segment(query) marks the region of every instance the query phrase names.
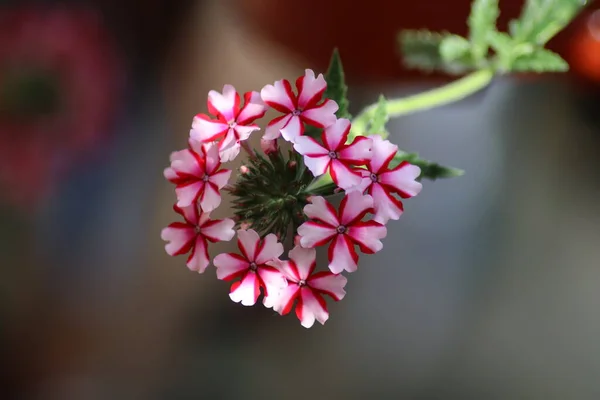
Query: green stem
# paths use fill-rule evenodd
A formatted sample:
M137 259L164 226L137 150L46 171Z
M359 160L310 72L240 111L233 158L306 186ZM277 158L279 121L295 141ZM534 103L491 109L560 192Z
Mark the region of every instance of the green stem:
M491 81L494 76L494 72L489 69L484 69L472 73L462 78L452 82L444 86L403 98L387 100L387 111L390 118L393 118L447 104L463 99L487 86ZM367 126L377 106L377 102L365 108L352 122L352 136L363 135L367 130Z

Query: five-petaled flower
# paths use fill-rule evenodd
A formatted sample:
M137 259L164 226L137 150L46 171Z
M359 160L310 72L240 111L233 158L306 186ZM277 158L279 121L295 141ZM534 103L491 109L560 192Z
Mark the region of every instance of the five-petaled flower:
M371 139L363 136L356 137L352 143L346 144L351 126L350 120L341 118L324 130L321 136L323 146L312 137L302 136L297 138L293 148L298 152L303 155L305 164L316 177L328 171L336 185L345 190L350 189L360 184L362 180L361 175L353 166L365 166L371 158Z
M199 212L198 207L194 204L187 207L180 208L175 204L174 211L183 216L185 222L174 222L162 230L161 234L161 238L168 242L165 246L165 250L169 255L174 256L185 254L191 251L187 261L187 265L190 270L203 273L209 264L210 260L208 252L208 242L230 241L236 233L233 229L235 222L231 219L215 220L211 220L209 213L203 213Z
M220 169L221 163L217 146L212 143L202 144L190 138L188 148L171 154L171 166L165 169L164 174L167 179L176 185L177 207L185 207L198 202L203 212L210 212L217 208L221 202L220 190L227 184L232 170Z
M222 162L233 160L240 153L240 142L247 140L252 132L260 129L258 125L251 123L265 114L266 110L258 92L248 92L244 94L244 106L240 109L240 96L232 85L224 85L222 94L212 90L208 93L208 112L218 119L214 120L206 114L197 114L193 121L189 137L203 143L208 142L219 141L219 150Z
M416 180L421 172L420 168L405 161L393 168L388 168L398 150L397 146L379 136L369 136L372 141L372 157L366 169L359 170L363 177L360 185L356 189L369 194L373 197L375 215L372 219L385 225L391 219L397 221L403 212L403 203L393 195L397 194L402 198L409 198L417 195L422 190L422 184Z
M230 298L235 302L239 302L243 305L250 306L255 304L260 294L260 288L262 287L265 298L269 295L275 295L286 286L285 278L278 269L268 264L273 261L277 261L284 251L283 245L279 243L275 234L269 234L262 240L255 230L237 230L238 246L242 254L228 253L217 255L213 262L217 269L217 279L229 281L237 278L241 279L231 285Z
M337 103L329 98L318 105L327 86L326 81L321 73L317 78L311 69L305 69L305 75L296 79L297 96L293 92L290 82L285 79L277 81L272 85L266 85L261 92L262 100L269 106L285 114L270 121L263 137L270 140L278 138L281 134L286 141L294 142L304 131L304 123L320 128L325 128L332 124L336 121L335 113L338 109Z
M314 273L316 265L316 250L297 246L289 252L289 260L283 261L275 261L269 264L276 266L284 275L288 282L286 287L276 295L267 297L266 301L276 311L282 315L289 313L297 299L296 314L303 327L310 328L317 319L323 325L329 317L326 303L323 295L328 295L336 301L342 300L346 293L344 288L348 280L343 275L335 274L328 271Z
M361 221L367 214L373 211L373 198L369 195L364 195L356 190L347 194L341 202L338 214L332 205L322 197L318 196L311 197L311 204L307 204L304 208L304 213L313 220L304 223L297 230L301 238L300 243L302 247L311 248L324 245L331 241L328 251L329 261L329 269L334 273L340 273L345 270L351 273L357 269L358 255L355 249L356 244L363 253L372 254L382 249L383 245L380 240L386 236L387 232L386 227L374 220Z

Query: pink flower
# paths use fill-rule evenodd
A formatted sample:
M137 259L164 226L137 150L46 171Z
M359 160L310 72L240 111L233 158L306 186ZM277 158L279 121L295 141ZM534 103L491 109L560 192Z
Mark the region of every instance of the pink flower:
M297 298L296 314L303 327L310 328L317 319L323 325L329 317L326 303L323 295L328 295L336 301L342 300L346 293L344 290L347 280L344 276L334 274L329 271L314 273L316 262L316 249L307 249L297 246L289 252L289 261L275 261L270 265L276 265L288 281L287 285L277 296L270 296L266 301L272 305L274 310L282 315L289 314Z
M316 79L313 70L305 69L305 75L296 79L297 96L292 90L290 82L284 79L277 81L272 85L266 85L261 91L262 100L271 107L285 114L274 119L268 124L263 137L270 140L278 138L281 134L286 141L294 142L304 131L303 122L319 128L324 128L334 123L336 119L335 114L339 107L333 100L327 99L322 103L318 104L327 86L323 75L319 74Z
M190 134L191 138L203 143L220 140L219 149L222 162L231 161L239 154L241 141L247 140L252 132L260 129L258 125L251 123L265 114L266 110L258 92L248 92L244 94L244 105L240 110L240 96L232 85L224 85L222 94L213 90L209 92L207 104L209 113L217 118L217 121L204 114L199 114L194 118Z
M387 223L390 219L397 220L403 212L403 203L393 195L397 194L402 198L409 198L417 195L422 190L422 184L415 179L422 173L418 166L403 162L390 170L389 165L398 151L398 147L387 140L383 140L380 136L370 136L373 142L372 150L373 154L366 170L360 170L363 177L362 182L356 189L369 194L373 197L375 215L373 219L383 224Z
M161 234L161 238L168 242L164 248L169 255L174 256L185 254L191 251L187 261L187 265L190 270L203 273L209 264L208 245L207 241L213 242L224 241L230 241L235 234L233 227L235 225L234 221L230 219L216 220L210 220L210 213L199 213L197 206L193 205L187 207L181 208L175 205L174 210L184 217L185 222L174 222L162 230Z
M386 236L387 232L386 227L375 221L361 221L367 213L372 212L373 200L371 196L362 194L356 190L345 196L341 203L338 213L330 203L320 196L312 196L311 203L304 206L304 213L314 221L305 222L296 230L301 237L300 242L303 248L312 248L324 245L331 241L328 251L329 261L329 269L335 274L345 271L352 272L357 270L358 255L354 248L357 244L363 253L372 254L382 249L383 245L380 240Z
M329 171L333 180L340 188L347 190L360 184L362 180L360 173L351 167L366 165L371 157L371 139L363 136L356 137L351 144L346 144L351 125L348 119L338 119L335 123L324 130L321 137L323 145L311 137L305 136L297 137L294 149L304 156L305 164L316 177Z
M221 254L214 258L214 263L217 268L217 279L229 281L237 278L241 279L231 285L230 298L235 302L239 302L243 305L250 306L255 304L262 288L265 296L274 295L287 285L281 272L267 263L277 260L284 250L282 245L274 234L268 234L262 241L255 230L238 230L238 246L242 255L233 253Z
M164 171L164 175L168 180L176 185L176 192L178 200L177 207L186 207L198 201L201 209L205 212L210 212L217 208L221 202L220 190L227 184L231 174L231 170L219 169L221 165L218 147L211 143L202 144L190 138L189 149L182 150L171 154L171 166Z

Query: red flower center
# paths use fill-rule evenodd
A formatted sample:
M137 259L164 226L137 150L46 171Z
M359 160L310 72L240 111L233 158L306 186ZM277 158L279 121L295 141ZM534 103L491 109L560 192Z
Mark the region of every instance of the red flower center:
M370 178L374 183L378 182L378 176L376 174L372 173L370 174Z
M347 227L342 225L341 225L336 228L336 229L339 234L345 234L347 231Z
M337 159L338 158L338 154L334 151L330 151L328 155L329 155L329 157L333 159Z

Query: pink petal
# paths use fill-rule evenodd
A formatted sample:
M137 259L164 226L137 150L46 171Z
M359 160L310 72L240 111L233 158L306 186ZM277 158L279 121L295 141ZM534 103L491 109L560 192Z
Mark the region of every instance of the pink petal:
M372 143L371 139L363 136L359 136L349 145L345 147L339 151L339 158L354 165L366 165L372 156L371 147L372 147Z
M241 282L237 282L233 284L231 289L230 296L231 300L237 303L240 303L245 306L251 306L255 304L257 300L260 293L260 289L259 280L254 272L251 271L246 274Z
M226 131L226 132L223 138L219 143L219 150L222 151L226 150L238 144L238 139L236 131L232 128L231 128Z
M187 266L191 271L195 271L199 273L203 273L209 265L210 261L208 254L207 244L205 240L202 236L198 235L196 238L195 244L189 257L187 261Z
M382 169L387 169L390 162L394 157L398 151L398 147L389 141L383 139L377 135L373 135L368 137L372 140L372 156L370 162L370 171L376 174Z
M306 136L299 136L294 144L294 148L298 153L302 155L306 155L312 157L316 157L330 154L329 153L329 150L325 148L318 142L314 138Z
M326 128L330 126L336 122L336 116L335 114L338 109L337 103L333 100L327 99L321 105L302 111L301 116L302 120L306 123L310 125L314 126L318 128Z
M200 230L202 235L212 242L223 241L229 241L235 236L235 232L233 229L235 223L232 219L227 218L220 220L211 220L206 222L202 225Z
M349 228L347 235L351 237L354 242L359 245L362 252L368 254L372 254L379 251L384 247L380 240L381 239L386 237L387 231L386 227L379 223L374 221L367 221L365 222L357 222Z
M205 212L210 212L214 210L219 206L221 202L221 198L218 187L212 183L209 182L204 185L204 189L201 195L198 200L200 208Z
M215 141L229 130L229 125L217 120L212 120L207 116L200 114L194 118L191 131L190 129L190 137L195 140L202 142L202 143Z
M340 205L340 212L342 225L349 226L362 219L368 212L372 211L373 203L373 198L369 195L364 195L359 192L351 192L345 196Z
M177 173L173 168L169 167L164 169L163 174L166 179L171 182L177 181L179 179L179 175Z
M315 294L310 288L302 287L300 291L299 301L296 307L296 313L299 320L301 321L301 325L310 329L316 320L322 324L326 322L329 317L325 301L321 296Z
M201 156L194 152L188 151L179 152L179 157L171 162L171 166L176 172L194 176L199 177L204 175L203 161Z
M326 272L320 272L310 277L307 281L308 286L315 290L330 296L336 301L343 299L346 293L344 289L348 279L342 275L336 275L328 271Z
M196 235L193 226L179 222L174 222L161 231L161 239L168 242L165 246L167 254L174 256L187 253L191 249Z
M250 262L254 262L257 253L259 248L260 242L260 238L257 232L251 229L247 230L241 229L237 231L238 241L238 246L245 258Z
M404 162L388 172L385 172L379 175L379 182L396 190L404 198L412 197L418 194L422 188L422 184L415 180L420 174L422 172L418 166Z
M273 267L267 266L262 266L257 269L257 272L264 285L264 295L267 296L274 294L278 295L283 289L287 287L287 281L283 275L280 271Z
M329 225L332 227L337 228L340 224L337 213L333 206L326 200L320 196L311 196L310 203L305 206L303 210L308 217L309 218L317 220Z
M305 75L299 78L296 83L298 90L298 107L301 109L309 108L315 105L321 98L327 86L326 82L322 74L319 74L316 79L313 70L307 69L305 71Z
M184 184L178 185L175 190L178 201L177 204L178 207L186 207L191 205L195 203L199 196L203 193L205 188L205 184L203 180L199 180Z
M353 272L357 270L358 255L354 249L354 245L346 235L338 234L328 249L330 263L329 268L334 274L338 274L344 271Z
M289 313L293 307L294 302L300 292L300 288L297 284L293 283L288 283L288 286L283 289L276 295L269 295L266 301L266 306L270 306L275 311L282 315L285 315Z
M249 269L249 263L241 255L230 253L224 253L216 256L213 261L216 268L217 277L218 279L228 281L236 278Z
M215 143L207 143L202 145L202 153L198 154L203 154L205 166L204 167L205 171L204 172L208 175L212 175L221 165L219 153L219 146Z
M269 122L265 130L265 134L263 135L263 139L268 140L273 140L278 138L281 134L280 130L287 124L292 117L291 113L281 116L274 119Z
M316 222L309 221L302 224L297 230L297 232L300 237L300 243L302 247L311 248L323 245L333 238L337 233L336 229L330 226L321 224Z
M301 279L298 271L296 266L294 262L289 260L275 260L267 263L267 264L276 268L284 275L287 280L293 282L297 282Z
M194 204L184 207L180 207L176 205L174 207L174 211L184 217L188 224L195 226L199 224L200 218L200 214L198 208L196 204Z
M355 187L361 184L362 180L362 177L359 172L354 170L350 168L344 163L337 159L332 159L329 169L332 179L336 184L336 185L345 190L351 191Z
M247 140L250 136L252 132L260 130L259 126L254 124L250 125L239 125L239 124L234 127L234 129L237 135L237 139L238 141L242 141Z
M244 94L245 104L237 118L238 125L245 125L252 122L257 119L263 117L266 111L266 107L259 93L255 91L251 92L248 92Z
M222 169L213 174L209 177L209 182L217 186L218 189L222 189L228 182L230 178L232 171L227 169Z
M266 104L280 112L287 113L291 112L296 108L295 101L295 96L292 91L289 81L285 80L275 81L274 85L266 85L261 91L261 98Z
M179 160L186 155L183 154L189 152L189 149L182 149L184 150L175 151L170 154L169 161L172 162L176 160Z
M220 156L221 162L228 162L233 160L239 155L241 148L240 144L238 143L237 143L232 146L226 149L222 150L220 150Z
M330 165L332 160L327 154L326 156L312 157L308 156L304 156L304 161L305 165L311 172L315 177L322 175L326 172Z
M294 143L296 139L302 135L304 128L301 120L299 116L292 116L288 123L280 130L282 136L285 140L289 142Z
M233 86L228 84L224 85L222 94L214 90L211 90L208 95L208 107L210 112L214 115L220 114L224 120L229 122L234 120L239 109L240 99L239 95Z
M346 143L347 139L351 126L350 120L344 118L340 118L335 121L335 123L326 128L322 133L322 140L325 146L330 150L335 151Z
M382 224L386 224L391 219L397 221L403 212L403 204L391 194L385 190L386 189L377 183L372 185L370 192L373 198L375 214L373 218L376 221Z
M263 240L255 256L255 260L256 264L260 265L265 264L267 261L271 261L279 258L284 251L283 245L279 243L276 235L271 233L266 236Z
M316 266L316 250L313 248L308 249L297 246L289 252L289 258L294 261L295 267L295 272L297 272L297 281L302 280L307 280L314 270Z

